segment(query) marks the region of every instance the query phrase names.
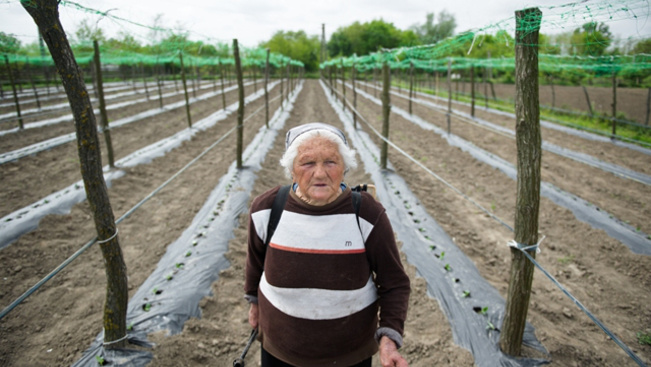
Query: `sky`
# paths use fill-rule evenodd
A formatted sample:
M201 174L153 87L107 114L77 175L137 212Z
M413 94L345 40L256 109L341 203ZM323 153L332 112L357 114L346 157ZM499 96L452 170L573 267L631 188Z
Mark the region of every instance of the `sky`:
M513 17L516 10L539 5L543 13L543 25L540 32L550 34L573 30L585 22L585 9L607 8L614 19L604 18L614 36L637 39L651 37L651 0L575 0L575 6L560 8L556 5L568 4L572 0L540 0L536 2L519 0L459 0L455 1L417 0L233 0L226 1L202 0L171 1L167 0L75 0L77 4L102 11L110 10L109 14L134 22L149 26L153 25L155 16L162 15L162 24L165 28L190 30L190 39L231 43L235 37L242 46L256 47L259 43L270 39L275 32L304 30L308 35L321 35L322 24L325 24L326 38L339 28L347 26L356 21L363 22L379 19L392 23L400 29L407 29L413 25L425 23L427 13L434 12L436 17L440 11L445 10L454 15L457 23L456 32L481 29L498 23L513 32ZM64 28L70 35L83 20L87 19L98 25L109 36L117 37L119 31L132 34L143 43L147 42L148 29L85 12L73 6L60 6L60 18ZM34 22L17 0L0 0L0 32L12 34L20 39L23 44L37 41L37 31ZM575 16L559 18L559 10L580 9ZM617 9L630 9L623 13Z

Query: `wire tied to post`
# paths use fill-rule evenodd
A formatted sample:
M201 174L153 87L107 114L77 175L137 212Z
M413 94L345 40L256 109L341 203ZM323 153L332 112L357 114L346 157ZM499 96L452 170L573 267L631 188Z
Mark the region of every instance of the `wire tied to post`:
M529 251L534 251L535 249L536 254L540 253L541 251L539 247L542 242L546 237L544 234L541 239L534 245L528 245L519 243L514 240L512 240L508 242L508 246L514 248L518 249L524 252Z
M121 338L108 342L103 342L103 346L106 346L114 344L121 342L128 339L128 334L124 334L126 335Z
M118 234L118 229L116 226L115 232L112 236L104 240L100 240L96 241L96 243L101 244L106 243L114 239Z

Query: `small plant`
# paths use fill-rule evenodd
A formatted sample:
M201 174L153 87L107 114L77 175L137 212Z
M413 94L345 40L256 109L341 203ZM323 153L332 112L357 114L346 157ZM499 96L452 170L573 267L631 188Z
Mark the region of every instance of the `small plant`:
M156 287L154 287L152 291L153 294L158 294L158 288Z
M436 246L434 245L430 245L430 250L435 250L436 248Z
M486 329L489 330L496 330L497 328L488 320L487 319L487 324Z
M483 307L480 312L483 315L487 315L488 307Z
M169 274L166 276L166 280L169 281L173 279L173 275Z
M192 242L192 246L194 247L198 245L198 241L197 240L193 240Z
M192 252L190 251L188 251L185 255L185 257L187 257L191 256Z
M129 331L132 331L133 329L133 322L130 322L127 327L128 332Z
M638 343L644 345L644 344L649 345L651 345L651 334L647 333L639 332L636 334L638 341Z
M447 263L444 267L446 271L449 271L447 272L451 271L451 266L448 264Z
M494 212L495 212L496 207L496 203L494 202L492 202L491 205L491 211Z
M149 312L151 308L151 303L147 302L149 303L144 304L143 306L143 310L147 312Z
M470 291L466 290L464 290L462 296L464 298L469 298L471 294Z
M558 261L562 264L566 264L572 262L574 260L574 256L573 255L570 255L559 258Z
M175 266L178 270L179 269L183 267L184 265L184 263L176 263Z
M105 361L103 357L101 356L95 356L95 358L97 362L100 366L103 366L105 363Z
M441 261L443 259L445 255L445 251L443 251L444 252L441 252L440 257Z

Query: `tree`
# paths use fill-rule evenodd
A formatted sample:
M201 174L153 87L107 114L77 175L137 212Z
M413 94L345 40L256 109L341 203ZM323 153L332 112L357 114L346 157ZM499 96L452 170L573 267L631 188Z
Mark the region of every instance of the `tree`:
M417 34L410 30L403 31L395 27L392 23L387 23L381 19L361 24L356 22L346 27L341 27L335 31L327 45L329 55L333 57L339 56L364 55L377 51L382 48L394 48L402 46L412 46L420 44Z
M0 54L17 54L21 47L21 42L12 34L7 34L3 32L0 32Z
M88 46L92 51L92 44L94 40L97 40L100 44L106 42L106 37L103 30L99 27L97 23L93 25L88 19L84 19L79 25L75 33L75 40L78 45Z
M638 41L633 48L633 54L639 54L643 53L647 54L651 54L651 38L648 38Z
M103 326L104 332L105 348L124 348L127 344L126 316L128 303L127 272L117 234L117 229L104 178L95 116L82 75L59 19L58 0L22 0L21 4L35 21L50 51L68 98L74 118L81 172L88 201L93 215L98 238L102 240L99 245L103 254L107 281Z
M577 28L572 34L571 41L573 51L572 53L576 55L593 56L600 56L604 55L607 48L611 45L613 37L607 25L603 23L589 22L584 24L581 28Z
M269 41L260 43L259 47L264 48L269 48L271 52L278 53L299 61L303 62L307 72L318 71L319 54L320 50L320 41L317 35L308 36L303 30L298 31L279 31L275 33Z
M433 13L427 13L425 23L421 25L415 24L411 28L418 36L421 43L424 44L434 44L445 38L452 36L456 27L456 21L454 15L444 10L438 14L438 22L434 24L435 14Z

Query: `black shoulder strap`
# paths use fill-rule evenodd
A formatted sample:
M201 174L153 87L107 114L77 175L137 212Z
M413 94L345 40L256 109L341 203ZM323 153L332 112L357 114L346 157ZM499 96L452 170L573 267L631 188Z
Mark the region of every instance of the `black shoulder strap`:
M267 228L267 235L265 241L265 249L268 245L275 231L278 224L286 203L289 193L291 185L283 185L279 190L276 196L272 205L269 222Z
M361 228L359 220L359 213L361 205L362 200L362 196L360 191L353 190L352 193L352 202L355 212L357 223L360 230L361 232Z

